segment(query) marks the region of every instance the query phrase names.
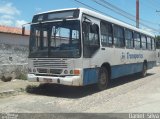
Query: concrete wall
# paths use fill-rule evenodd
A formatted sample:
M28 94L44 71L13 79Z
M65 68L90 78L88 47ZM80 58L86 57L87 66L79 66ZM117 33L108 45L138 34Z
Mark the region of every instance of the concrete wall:
M27 68L28 60L27 62L28 52L29 36L23 36L19 35L11 34L0 33L0 79L3 76L7 77L12 76L13 78L17 76L22 72L27 72Z
M0 44L8 44L13 45L24 46L28 47L29 41L29 36L25 36L13 34L10 34L0 33Z

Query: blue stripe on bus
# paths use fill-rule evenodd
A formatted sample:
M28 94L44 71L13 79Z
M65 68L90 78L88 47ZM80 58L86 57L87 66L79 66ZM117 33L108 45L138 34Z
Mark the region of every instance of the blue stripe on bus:
M83 85L85 85L94 84L98 82L98 76L99 68L86 68L88 69L84 69L83 72Z
M120 65L112 66L111 69L111 79L113 79L127 75L128 75L140 72L142 71L143 63L133 63L135 64L130 64ZM94 84L98 82L98 76L99 68L87 68L83 70L83 85L85 85ZM148 65L148 69L153 68L151 67L156 66L156 62L148 62L147 67Z
M122 65L112 66L111 70L112 74L111 75L111 79L113 79L127 75L133 74L136 73L141 72L143 67L143 63L135 63L133 64L128 64ZM155 66L156 66L156 62L154 61L149 62L147 64L147 68L150 69Z
M111 73L112 71L111 75L111 79L113 79L127 75L134 74L132 73L137 73L141 71L142 71L143 63L137 63L135 64L129 64L121 65L113 66L111 69Z

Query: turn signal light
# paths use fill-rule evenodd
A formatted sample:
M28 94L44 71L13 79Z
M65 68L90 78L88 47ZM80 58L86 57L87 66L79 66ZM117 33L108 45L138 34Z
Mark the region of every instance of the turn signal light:
M65 69L64 74L68 74L68 71L66 70Z
M80 70L74 70L74 75L80 75Z

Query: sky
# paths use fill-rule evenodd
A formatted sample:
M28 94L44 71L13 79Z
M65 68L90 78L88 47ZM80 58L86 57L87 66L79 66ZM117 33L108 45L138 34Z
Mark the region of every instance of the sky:
M0 25L4 25L17 27L21 27L21 25L32 21L32 19L33 15L37 13L46 11L51 10L67 8L74 8L83 7L87 8L87 7L72 0L20 0L0 0ZM156 10L160 10L160 0L139 0L140 2L140 18L143 25L141 23L140 28L141 28L145 30L153 32L157 35L159 33L154 31L156 30L160 31L160 12L156 12ZM119 20L123 21L127 23L135 26L136 24L134 20L129 20L131 19L126 18L119 14L96 3L95 0L78 0L92 7L93 8L103 12L105 14L113 17ZM115 6L121 9L126 12L135 16L136 10L135 5L136 7L136 0L104 0Z

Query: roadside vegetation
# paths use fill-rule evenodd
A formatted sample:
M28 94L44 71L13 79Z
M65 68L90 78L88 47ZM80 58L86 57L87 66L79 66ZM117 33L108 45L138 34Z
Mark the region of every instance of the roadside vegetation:
M15 70L14 70L10 73L5 73L1 76L1 80L4 82L8 82L14 79L23 80L27 80L27 68L25 67L16 67Z
M156 48L159 49L160 49L160 36L156 36Z
M15 79L23 80L27 80L27 69L26 68L18 67L15 71Z

